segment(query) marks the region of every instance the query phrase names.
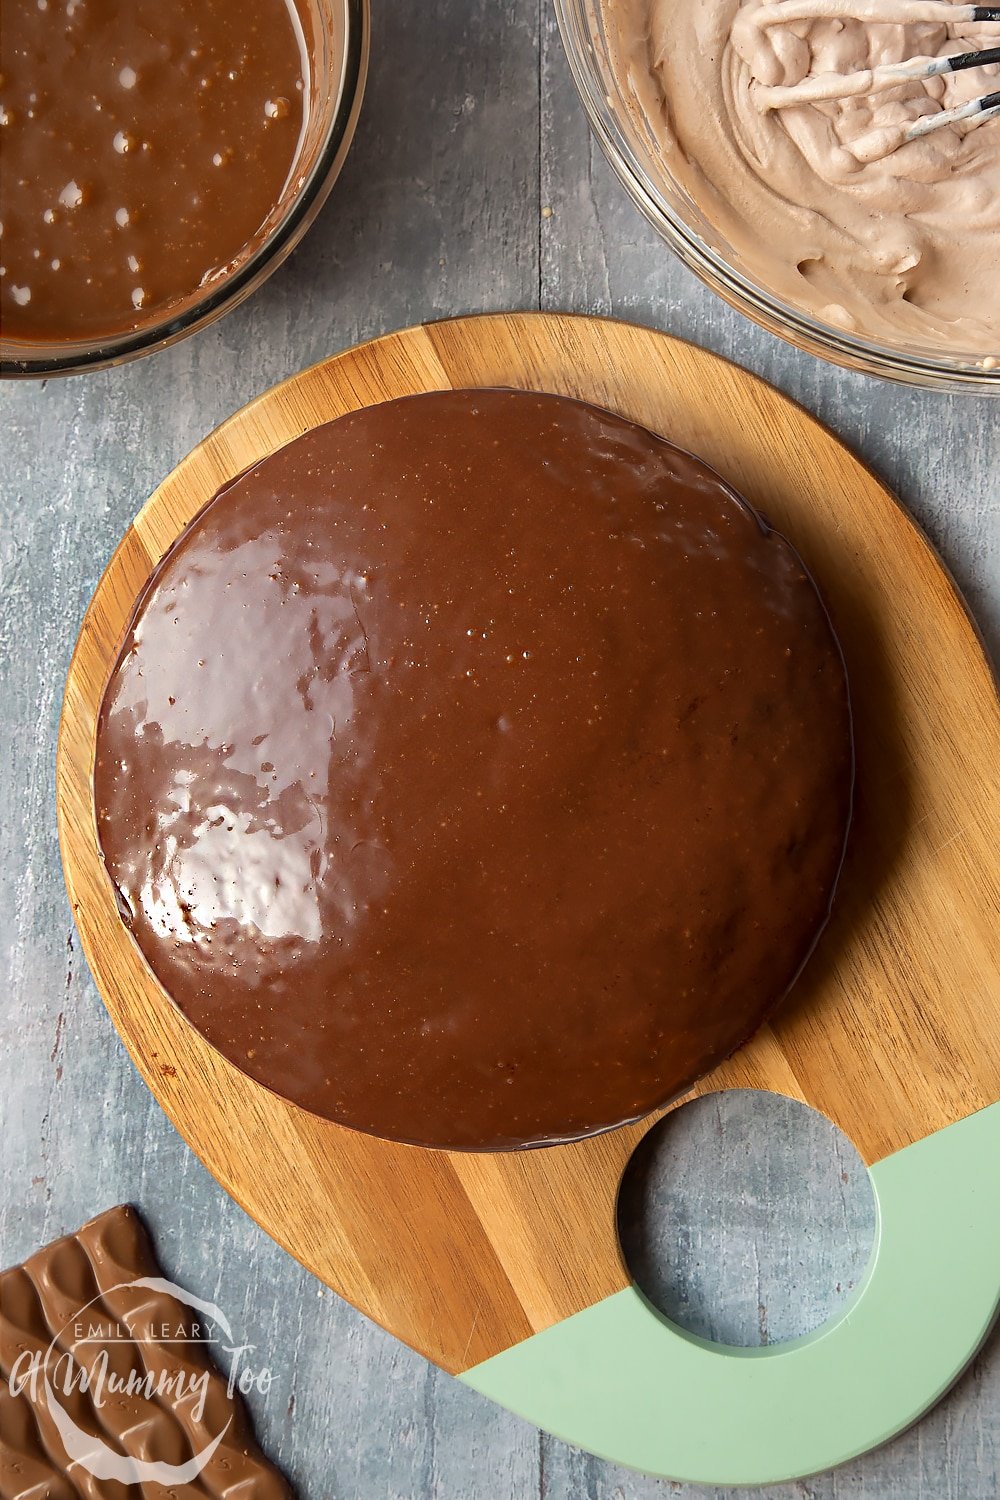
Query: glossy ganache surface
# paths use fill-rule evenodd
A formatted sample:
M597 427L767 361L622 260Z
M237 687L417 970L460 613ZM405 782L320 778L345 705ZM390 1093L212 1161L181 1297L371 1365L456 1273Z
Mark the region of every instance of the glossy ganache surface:
M363 409L305 434L222 489L161 561L136 608L101 708L94 778L98 834L123 918L164 989L205 1037L252 1077L307 1109L365 1131L437 1147L502 1148L572 1137L637 1117L676 1095L746 1039L792 983L827 916L849 823L852 773L850 716L843 662L821 599L795 551L704 464L613 414L555 396L483 390L426 394Z

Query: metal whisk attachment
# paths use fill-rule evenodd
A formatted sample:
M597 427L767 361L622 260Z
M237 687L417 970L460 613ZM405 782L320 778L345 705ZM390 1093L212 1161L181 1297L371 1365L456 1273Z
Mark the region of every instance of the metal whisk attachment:
M846 74L832 73L818 74L789 86L754 84L754 98L761 107L768 110L877 93L911 82L1000 63L1000 45L936 57L919 56ZM752 13L752 23L762 29L803 20L827 18L875 23L930 22L949 24L1000 22L1000 5L951 4L949 0L816 0L776 0ZM873 161L888 154L901 145L962 120L978 125L1000 116L1000 89L983 95L954 108L925 115L905 125L882 127L852 143L851 150L861 161Z

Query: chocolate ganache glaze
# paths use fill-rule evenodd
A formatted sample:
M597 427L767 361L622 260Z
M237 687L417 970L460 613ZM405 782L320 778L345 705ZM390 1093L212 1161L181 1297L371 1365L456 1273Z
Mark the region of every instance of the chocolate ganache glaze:
M0 134L5 162L0 185L0 314L5 337L31 342L98 338L140 328L178 310L199 290L219 282L258 245L293 174L309 108L310 62L306 28L292 0L25 0L4 0L0 36Z
M639 1116L675 1096L747 1039L793 981L827 916L849 824L853 760L847 688L841 655L821 600L795 551L703 463L615 415L561 397L481 389L421 395L363 409L305 434L222 489L161 561L135 611L100 711L95 779L98 834L123 917L163 987L205 1037L254 1079L321 1116L392 1138L440 1147L503 1148L577 1136Z

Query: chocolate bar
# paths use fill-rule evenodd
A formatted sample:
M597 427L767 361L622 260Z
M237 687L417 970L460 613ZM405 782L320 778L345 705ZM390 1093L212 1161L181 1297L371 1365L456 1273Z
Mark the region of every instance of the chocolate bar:
M240 1344L221 1309L165 1281L145 1228L134 1209L126 1205L107 1210L74 1233L56 1240L0 1276L0 1498L7 1500L130 1500L134 1495L205 1496L239 1500L291 1500L291 1488L258 1448L239 1389ZM213 1346L235 1351L236 1381L225 1379L208 1354Z

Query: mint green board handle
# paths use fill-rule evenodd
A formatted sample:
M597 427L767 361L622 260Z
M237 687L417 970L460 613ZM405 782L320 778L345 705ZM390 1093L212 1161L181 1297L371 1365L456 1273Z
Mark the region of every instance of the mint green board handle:
M981 1346L1000 1308L1000 1102L889 1156L869 1169L877 1205L876 1240L865 1280L846 1311L807 1337L765 1349L740 1349L711 1343L683 1331L652 1308L633 1285L467 1370L459 1379L547 1431L611 1461L663 1477L702 1484L772 1484L816 1474L878 1446L913 1423L947 1391Z

